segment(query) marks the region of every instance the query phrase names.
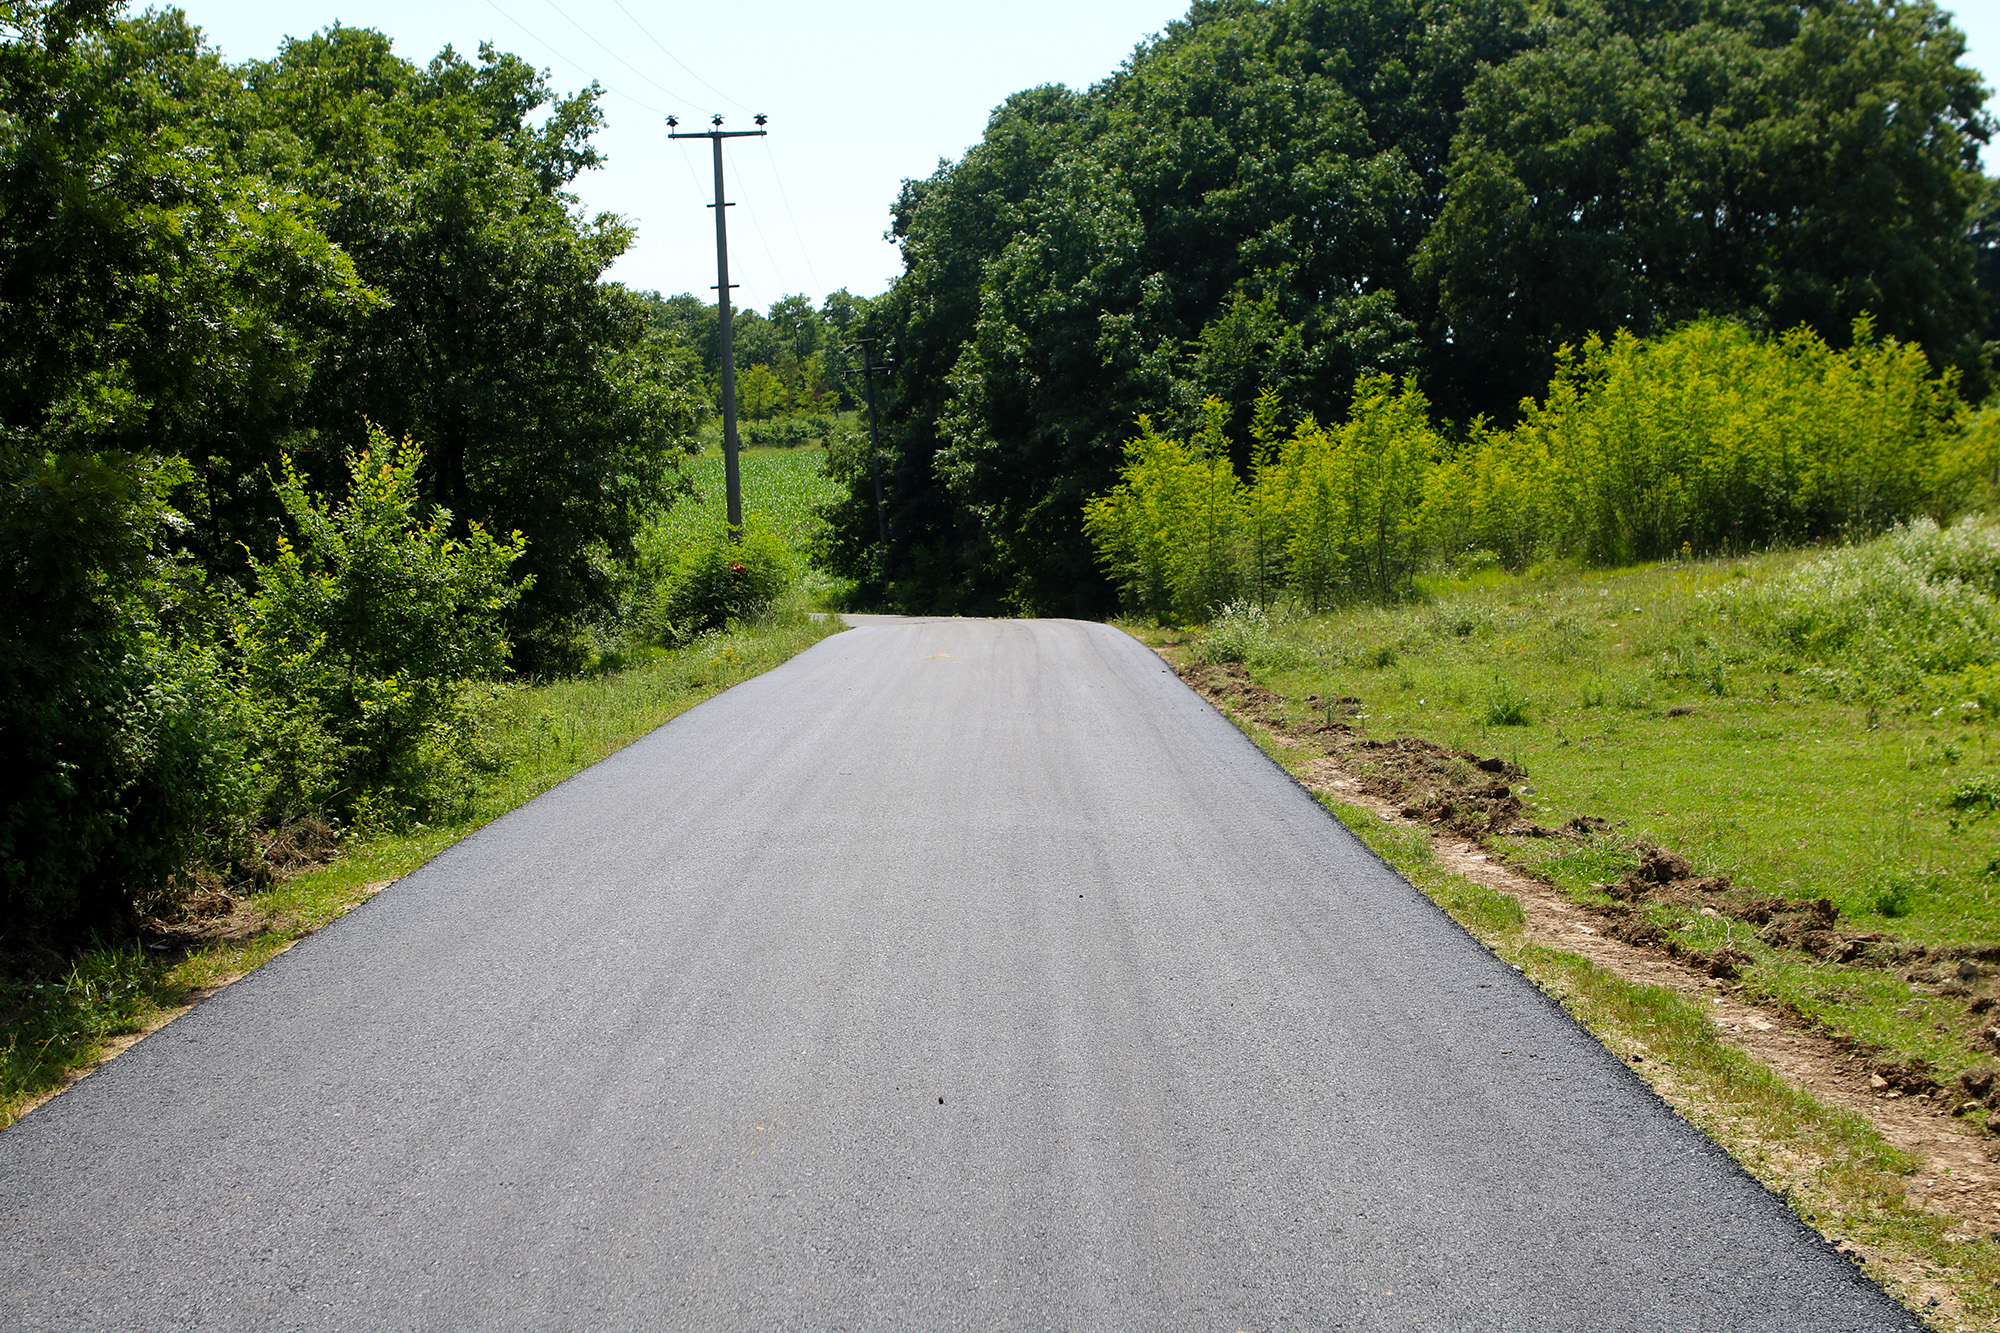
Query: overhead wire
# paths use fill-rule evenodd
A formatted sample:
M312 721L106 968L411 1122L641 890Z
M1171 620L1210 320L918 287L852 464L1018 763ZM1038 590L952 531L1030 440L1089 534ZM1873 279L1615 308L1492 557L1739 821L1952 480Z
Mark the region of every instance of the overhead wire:
M640 31L673 62L678 65L692 78L703 87L739 110L753 115L752 109L729 97L704 79L654 36L625 5L622 0L612 1Z
M814 288L822 297L827 294L818 276L805 243L776 162L770 141L767 137L764 144L768 164L792 228L793 233Z
M760 244L771 266L772 273L778 280L778 285L782 289L790 286L785 280L782 270L769 245L756 210L745 203L745 212L757 234ZM787 294L781 289L779 298ZM766 307L773 302L767 300Z
M590 41L653 87L676 101L689 101L682 94L664 86L605 44L552 0L545 0L549 7Z
M668 113L595 77L583 63L575 60L492 0L487 0L488 6L557 59L579 71L609 93L663 118ZM659 83L611 49L552 0L544 0L550 8L593 43L653 87L678 101L683 95ZM613 1L648 39L703 87L738 109L750 110L714 87L671 52L618 0ZM818 279L813 267L767 142L767 158L809 273L817 285ZM745 205L745 211L781 288L787 285L755 209ZM679 154L697 197L702 193L701 179L685 153Z
M596 78L585 65L571 58L511 15L494 0L486 0L489 6L535 42L564 63L590 78L607 92L620 97L654 114L663 116L668 114L642 100L611 86Z

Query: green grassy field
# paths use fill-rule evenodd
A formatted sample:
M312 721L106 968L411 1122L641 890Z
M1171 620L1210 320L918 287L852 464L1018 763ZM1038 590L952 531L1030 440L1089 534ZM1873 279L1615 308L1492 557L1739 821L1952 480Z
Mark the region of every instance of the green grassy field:
M742 449L740 455L745 523L766 522L793 552L803 550L818 527L817 506L834 498L839 490L823 473L824 453L815 447ZM658 536L677 545L688 543L722 523L725 515L724 461L719 447L703 452L685 465L696 494L679 502L651 527Z
M1881 662L1883 637L1848 639L1840 653L1817 653L1771 632L1784 598L1812 585L1812 556L1788 554L1597 572L1558 572L1431 582L1423 604L1305 617L1240 612L1218 622L1196 646L1213 658L1247 660L1254 679L1285 696L1300 720L1344 695L1362 700L1352 724L1367 737L1416 737L1509 760L1527 771L1518 789L1533 820L1552 829L1579 815L1610 822L1600 838L1501 838L1504 852L1585 901L1609 902L1600 888L1637 862L1639 846L1656 843L1690 858L1699 874L1731 876L1740 895L1829 900L1840 909L1840 928L1936 947L2000 946L2000 825L1988 796L2000 767L2000 736L1991 711L1959 696L1966 677ZM1648 911L1693 948L1736 947L1752 957L1744 981L1868 1045L1928 1059L1944 1077L1991 1059L1968 1002L2000 990L1989 977L1965 988L1956 977L1824 962L1790 948L1767 947L1747 921L1658 907Z
M846 585L810 565L807 555L813 535L820 525L818 507L838 496L838 486L824 475L824 451L813 447L744 449L740 454L745 525L764 526L776 535L791 555L800 592L808 605L823 606ZM670 570L675 556L720 532L725 520L724 461L719 447L712 447L686 463L686 473L695 490L649 524L640 538L641 566L654 579Z

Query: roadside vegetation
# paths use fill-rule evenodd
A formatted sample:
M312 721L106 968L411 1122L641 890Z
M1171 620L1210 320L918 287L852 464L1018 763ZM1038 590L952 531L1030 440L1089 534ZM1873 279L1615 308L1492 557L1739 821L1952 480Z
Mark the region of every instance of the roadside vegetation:
M1519 424L1502 431L1476 420L1455 439L1412 380L1364 379L1343 419L1279 426L1290 414L1274 392L1259 397L1246 465L1226 431L1227 405L1210 399L1201 431L1183 439L1161 434L1143 417L1112 491L1086 504L1084 523L1128 608L1172 620L1201 620L1235 601L1293 599L1308 608L1408 600L1425 570L1519 569L1540 559L1601 566L1861 537L1922 515L1944 520L1991 499L2000 476L2000 422L1974 423L1951 371L1936 375L1920 348L1874 337L1864 320L1841 351L1804 328L1773 340L1726 321L1704 320L1649 341L1623 334L1567 350L1542 399L1523 402Z
M749 530L728 535L702 443L713 432L715 307L604 281L634 232L617 216L584 217L567 187L597 165L598 89L560 96L531 64L490 46L413 63L378 32L339 25L285 42L271 59L231 64L175 9L133 13L114 0L26 0L0 5L0 754L0 1105L11 1106L212 971L246 964L239 938L290 939L346 902L342 895L537 790L544 779L661 720L709 687L811 642L804 602L838 587L806 578L804 527L826 442L853 431L844 331L868 305L844 293L740 313L749 424L792 448L769 486L752 457Z
M1313 612L1299 602L1235 602L1203 626L1134 631L1167 649L1277 759L1305 777L1326 754L1399 820L1329 798L1329 808L1377 851L1567 1007L1830 1238L1840 1238L1909 1301L1951 1329L2000 1327L2000 1250L1988 1225L1924 1208L1910 1196L1918 1162L1859 1117L1779 1077L1730 1044L1695 995L1647 984L1527 936L1517 899L1445 869L1433 854L1433 830L1466 838L1581 905L1604 934L1672 958L1700 983L1784 1014L1850 1049L1860 1095L1906 1099L1977 1134L2000 1128L2000 719L1990 685L2000 656L2000 521L1970 513L1946 529L1922 518L1857 544L1594 569L1571 562L1417 576L1405 599Z
M1973 410L1921 351L1857 323L1843 348L1804 328L1774 338L1729 321L1701 320L1646 340L1624 333L1560 350L1551 383L1506 426L1440 421L1414 380L1362 379L1346 412L1322 422L1261 394L1242 438L1231 435L1227 404L1211 399L1196 431L1168 435L1142 417L1114 486L1085 505L1085 527L1142 635L1171 648L1187 677L1309 783L1345 774L1323 797L1368 843L1552 994L1828 1236L1867 1254L1893 1289L1955 1328L1994 1328L2000 1258L1978 1183L1959 1210L1928 1211L1909 1196L1919 1157L1733 1046L1690 992L1643 983L1527 927L1520 900L1440 866L1431 836L1461 838L1554 890L1600 934L1834 1042L1859 1098L1899 1099L1976 1133L2000 1129L2000 463L2000 412Z

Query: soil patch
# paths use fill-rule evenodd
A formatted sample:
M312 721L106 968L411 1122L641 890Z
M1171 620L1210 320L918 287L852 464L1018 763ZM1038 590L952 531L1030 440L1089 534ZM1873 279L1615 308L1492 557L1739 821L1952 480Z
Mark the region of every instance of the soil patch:
M1748 896L1727 878L1698 876L1685 858L1664 848L1638 845L1636 865L1602 888L1608 901L1589 905L1499 859L1488 839L1527 836L1592 840L1612 835L1606 820L1584 816L1551 831L1526 819L1516 790L1527 775L1513 764L1417 739L1381 740L1356 737L1348 720L1364 711L1360 699L1306 699L1322 716L1302 723L1284 718L1282 697L1250 682L1241 665L1176 666L1181 678L1206 698L1290 745L1317 751L1299 775L1308 788L1332 800L1369 810L1389 824L1426 826L1438 861L1449 870L1520 900L1529 940L1575 953L1622 977L1700 998L1721 1037L1822 1101L1864 1116L1891 1143L1921 1161L1908 1186L1913 1201L1949 1218L1965 1238L2000 1233L2000 1156L1993 1137L1953 1117L1978 1105L2000 1109L2000 1076L1988 1071L1946 1088L1922 1061L1886 1058L1814 1028L1798 1014L1755 1000L1735 978L1746 953L1687 949L1645 913L1649 905L1675 905L1727 915L1757 927L1760 940L1832 960L1896 967L1915 986L1961 987L2000 1047L2000 997L1972 992L1995 986L1999 948L1926 949L1881 933L1842 931L1833 903ZM1914 1268L1896 1273L1907 1289L1951 1303L1949 1291Z

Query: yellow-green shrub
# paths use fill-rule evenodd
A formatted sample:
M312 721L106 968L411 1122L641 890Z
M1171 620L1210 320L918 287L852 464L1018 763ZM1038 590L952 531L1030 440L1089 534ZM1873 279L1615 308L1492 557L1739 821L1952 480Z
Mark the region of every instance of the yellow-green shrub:
M1511 567L1549 556L1609 565L1684 554L1705 555L1825 538L1854 539L1921 516L1941 521L2000 492L2000 419L1968 417L1951 370L1935 375L1920 348L1877 336L1863 318L1848 349L1836 349L1805 328L1773 340L1723 320L1700 320L1655 340L1624 333L1567 350L1543 400L1523 402L1521 422L1504 431L1474 421L1456 448L1431 423L1428 404L1413 382L1374 376L1360 380L1346 421L1325 427L1308 417L1284 440L1271 427L1282 412L1274 396L1260 398L1252 429L1255 460L1247 487L1231 465L1221 403L1209 402L1195 440L1165 438L1143 419L1116 489L1087 507L1086 528L1133 609L1180 621L1200 620L1242 594L1260 602L1284 588L1312 607L1405 597L1421 567L1487 552Z

